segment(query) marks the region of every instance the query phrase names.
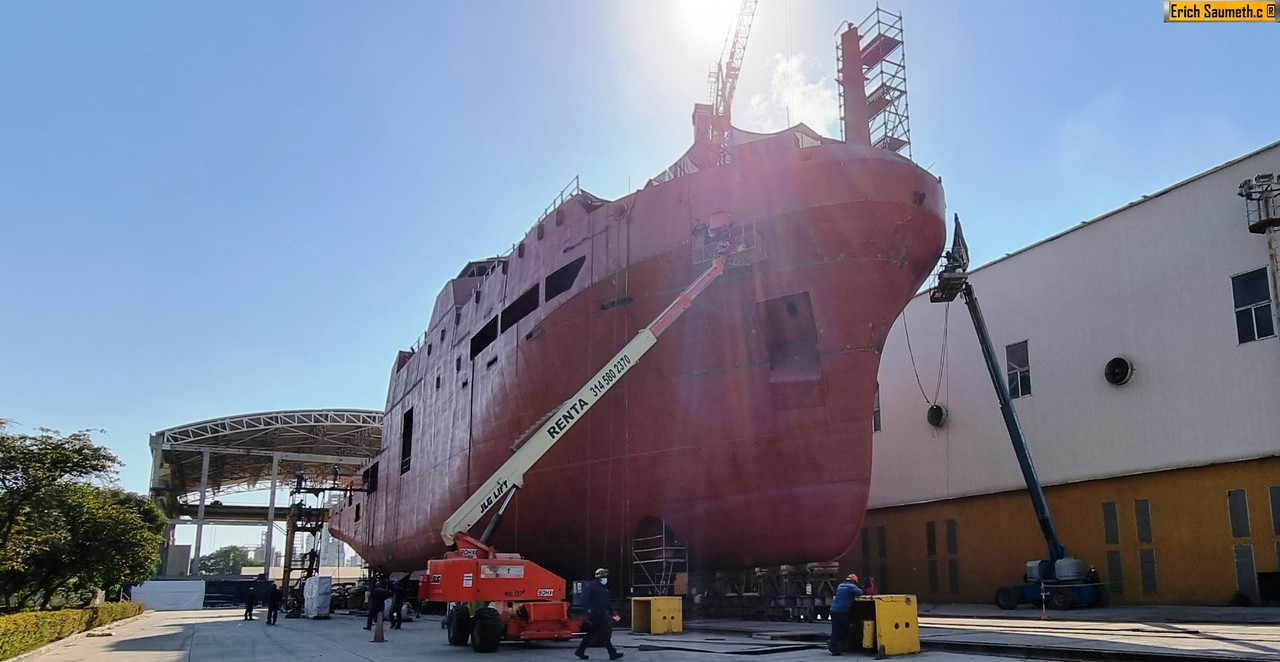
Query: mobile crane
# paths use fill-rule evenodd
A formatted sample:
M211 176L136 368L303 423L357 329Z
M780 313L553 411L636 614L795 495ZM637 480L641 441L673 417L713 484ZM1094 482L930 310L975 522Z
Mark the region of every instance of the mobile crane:
M724 272L728 245L722 245L707 271L696 278L651 324L640 331L576 393L544 418L540 428L517 449L443 524L441 535L446 543L457 547L442 559L429 560L426 581L419 583L419 599L450 603L445 622L449 645L465 645L469 639L476 652L495 652L502 640L527 641L537 640L566 641L581 630L581 620L568 615L564 579L517 554L499 552L488 544L497 528L512 497L523 484L525 473L601 398L626 375L656 343L658 338L691 306L695 298ZM466 532L502 501L480 538L474 538ZM469 609L479 603L485 604L472 614Z
M956 215L952 249L945 255L946 263L938 275L938 282L929 294L932 303L949 303L962 294L974 326L1012 444L1048 550L1048 559L1027 561L1023 584L1002 587L995 593L995 603L1000 609L1009 610L1024 602L1046 604L1056 609L1068 609L1078 606L1105 606L1109 601L1108 589L1098 581L1097 573L1091 567L1086 571L1084 562L1077 558L1069 556L1055 529L1044 494L1003 375L972 284L968 281L969 258L958 215Z

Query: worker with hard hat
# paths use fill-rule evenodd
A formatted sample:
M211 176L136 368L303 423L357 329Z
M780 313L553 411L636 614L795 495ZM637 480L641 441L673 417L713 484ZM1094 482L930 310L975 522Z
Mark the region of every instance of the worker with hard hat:
M623 657L623 653L618 652L611 642L611 632L615 613L609 602L609 593L607 587L609 571L604 568L598 568L594 573L595 581L585 582L582 593L589 617L589 625L575 652L579 659L590 659L585 650L589 646L606 648L610 660L616 660Z
M851 572L842 583L837 586L830 608L832 634L827 646L832 655L841 655L840 648L840 643L848 634L852 628L852 613L854 598L864 594L864 590L858 585L858 576Z

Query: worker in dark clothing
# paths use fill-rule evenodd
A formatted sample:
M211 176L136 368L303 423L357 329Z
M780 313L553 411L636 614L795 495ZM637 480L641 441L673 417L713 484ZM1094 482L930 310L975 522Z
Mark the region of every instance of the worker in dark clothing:
M279 586L273 581L270 586L268 597L267 606L268 610L267 614L266 625L272 625L277 624L278 614L282 606L283 594Z
M590 659L585 651L588 646L603 647L608 651L610 661L623 657L623 653L618 652L611 642L611 632L614 619L614 612L609 603L609 593L606 587L609 573L607 569L601 568L595 571L596 580L585 585L583 591L590 622L585 634L574 654L581 659Z
M402 620L401 615L405 597L405 589L402 579L394 582L392 586L391 593L390 627L394 629L401 629Z
M247 595L244 616L244 620L254 620L253 615L253 611L256 605L256 590L257 588L255 584L251 584Z
M833 655L841 655L840 648L840 643L848 634L852 627L852 613L854 598L863 595L863 590L858 584L858 578L856 574L850 573L842 583L838 585L830 606L832 633L828 645L829 652Z
M370 595L370 602L366 625L364 629L368 630L372 628L376 615L380 614L384 611L387 599L390 594L384 583L380 580L375 583Z

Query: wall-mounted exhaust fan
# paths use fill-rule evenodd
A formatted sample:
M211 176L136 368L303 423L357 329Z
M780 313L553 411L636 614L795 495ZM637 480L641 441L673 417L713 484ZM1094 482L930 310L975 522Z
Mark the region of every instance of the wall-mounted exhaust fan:
M1132 379L1135 371L1132 362L1125 358L1121 357L1116 357L1108 361L1104 369L1104 377L1107 382L1115 386L1123 386L1129 383Z

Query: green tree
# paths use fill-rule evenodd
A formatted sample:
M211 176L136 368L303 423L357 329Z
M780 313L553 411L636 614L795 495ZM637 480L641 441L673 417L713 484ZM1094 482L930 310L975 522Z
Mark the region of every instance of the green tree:
M0 420L0 549L9 547L11 533L25 511L38 506L40 494L61 484L86 484L93 478L108 479L114 476L119 460L109 451L92 443L89 431L80 431L64 437L57 430L41 429L37 435L11 434Z
M217 575L238 575L242 567L252 564L247 552L243 547L233 546L225 546L209 554L201 557L199 565L200 574Z
M47 608L52 600L77 601L101 589L111 589L123 583L137 583L149 578L159 563L159 549L167 522L158 508L143 496L114 488L96 486L91 483L111 479L120 461L106 449L93 444L88 430L64 436L56 431L41 429L37 435L11 434L0 419L0 591L7 606L32 604Z
M52 507L42 513L42 519L47 525L40 544L27 555L25 567L26 600L31 600L46 608L56 596L68 602L83 602L99 589L110 590L124 583L140 583L152 576L159 562L159 548L163 538L132 507L135 496L115 490L81 485L70 485L45 493Z

